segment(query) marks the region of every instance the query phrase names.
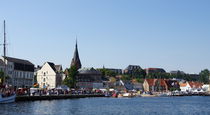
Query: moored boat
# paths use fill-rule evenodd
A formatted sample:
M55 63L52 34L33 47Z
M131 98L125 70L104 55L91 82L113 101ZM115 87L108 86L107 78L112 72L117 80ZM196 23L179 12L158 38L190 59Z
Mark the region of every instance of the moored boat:
M0 94L0 101L1 105L3 103L10 103L15 102L16 94L13 94L9 96L5 96L2 94Z

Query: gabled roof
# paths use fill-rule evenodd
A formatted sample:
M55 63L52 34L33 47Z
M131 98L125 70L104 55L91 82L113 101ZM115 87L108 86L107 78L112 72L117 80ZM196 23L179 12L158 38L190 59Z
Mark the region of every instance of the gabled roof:
M56 65L54 66L57 72L62 71L62 65Z
M55 64L51 62L45 62L49 64L52 69L56 72Z
M9 57L5 57L5 59L11 62L24 64L29 65L34 65L34 64L27 60L20 59L16 58ZM3 56L3 58L4 58L4 57Z
M147 82L149 86L153 86L158 85L159 82L160 84L160 86L167 86L167 85L164 79L145 79Z
M191 88L202 88L203 84L199 82L188 82Z
M180 87L186 87L187 85L187 83L180 83L180 85L179 83Z
M149 86L155 86L155 79L145 79Z

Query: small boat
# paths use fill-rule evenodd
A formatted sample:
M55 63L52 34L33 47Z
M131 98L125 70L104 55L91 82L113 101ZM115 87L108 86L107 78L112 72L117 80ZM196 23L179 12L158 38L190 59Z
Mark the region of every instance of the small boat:
M142 94L141 97L157 97L157 95L146 94Z
M159 97L166 97L170 96L166 93L161 93L156 95Z
M144 97L157 97L157 95L155 95L150 92L145 92L139 96Z
M1 93L0 95L0 104L5 103L10 103L15 102L16 94L15 94L8 96L3 96Z

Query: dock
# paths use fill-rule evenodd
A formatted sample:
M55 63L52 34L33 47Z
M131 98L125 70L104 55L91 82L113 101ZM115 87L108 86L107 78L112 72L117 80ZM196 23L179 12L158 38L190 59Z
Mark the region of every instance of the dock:
M50 100L65 99L69 99L82 98L97 97L105 97L105 95L101 94L84 94L76 95L70 94L72 95L49 95L35 96L17 96L16 98L16 102L23 101L31 101L46 100Z

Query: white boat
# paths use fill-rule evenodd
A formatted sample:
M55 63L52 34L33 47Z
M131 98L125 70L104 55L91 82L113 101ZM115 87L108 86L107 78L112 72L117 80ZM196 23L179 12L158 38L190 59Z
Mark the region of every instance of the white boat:
M166 97L170 96L166 93L161 93L156 95L159 97Z
M146 94L142 94L139 96L144 97L157 97L157 95Z
M1 95L3 94L0 94L0 104L5 103L10 103L15 102L16 94L10 95L12 96L9 96L5 97Z

